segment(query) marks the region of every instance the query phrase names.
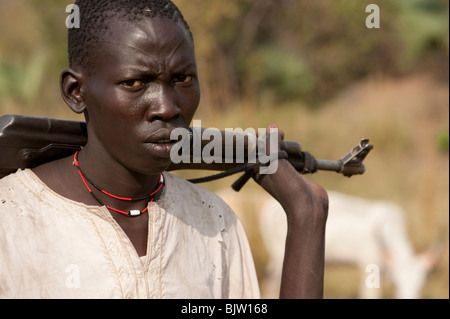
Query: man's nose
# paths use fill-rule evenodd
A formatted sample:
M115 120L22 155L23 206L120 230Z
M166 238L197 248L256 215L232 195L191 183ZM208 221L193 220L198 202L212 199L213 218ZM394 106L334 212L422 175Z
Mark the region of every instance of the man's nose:
M180 114L180 110L177 105L176 92L171 86L167 85L161 85L150 94L149 99L149 106L147 112L146 117L148 121L161 120L167 121L176 117Z

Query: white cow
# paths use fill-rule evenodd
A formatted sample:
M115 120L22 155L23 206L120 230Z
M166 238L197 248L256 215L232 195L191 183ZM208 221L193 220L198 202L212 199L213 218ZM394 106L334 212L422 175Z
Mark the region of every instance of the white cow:
M358 265L361 271L360 290L360 298L382 298L379 284L381 271L391 279L394 285L396 298L419 298L428 273L436 261L436 254L429 252L421 254L416 254L408 237L404 213L400 206L392 202L379 200L368 200L331 191L328 191L329 199L329 212L327 224L325 257L327 263L346 263ZM267 267L267 274L272 279L268 281L267 291L278 291L284 254L284 247L286 232L286 220L285 215L280 205L270 197L258 192L254 195L244 189L241 194L226 190L218 192L241 218L245 220L242 201L248 202L255 201L255 209L259 212L260 232L269 256ZM276 297L272 293L269 297Z

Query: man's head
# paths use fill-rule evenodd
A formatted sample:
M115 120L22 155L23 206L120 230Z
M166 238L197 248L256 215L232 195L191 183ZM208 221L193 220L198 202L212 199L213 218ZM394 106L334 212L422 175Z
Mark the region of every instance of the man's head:
M169 0L124 0L92 1L82 0L80 4L80 29L69 31L69 48L71 66L63 71L60 78L61 92L66 103L75 113L84 113L87 121L88 139L85 151L91 150L98 155L98 161L114 161L104 165L111 166L118 164L130 170L147 175L163 171L170 163L170 150L174 143L170 138L170 131L180 127L187 128L191 121L199 104L200 94L192 35L178 10Z
M113 31L111 23L112 18L121 20L131 23L141 21L148 18L161 17L167 18L175 22L185 29L190 38L193 39L188 25L180 11L171 0L77 0L75 4L79 7L80 13L80 28L70 28L68 32L68 55L70 67L81 68L92 72L95 68L95 63L90 59L91 55L98 47L100 41L108 39Z

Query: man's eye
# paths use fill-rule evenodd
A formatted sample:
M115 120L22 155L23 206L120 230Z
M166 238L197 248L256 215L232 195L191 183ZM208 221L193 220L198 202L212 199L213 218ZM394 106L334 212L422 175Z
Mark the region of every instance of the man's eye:
M143 86L146 84L142 81L138 80L126 80L128 81L123 81L121 84L126 87L134 87L134 88Z
M174 82L188 83L188 82L192 81L193 77L188 75L179 75L174 78Z

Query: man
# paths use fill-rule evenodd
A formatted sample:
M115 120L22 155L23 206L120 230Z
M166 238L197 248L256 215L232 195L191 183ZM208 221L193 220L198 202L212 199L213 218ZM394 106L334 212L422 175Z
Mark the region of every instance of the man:
M251 253L242 226L234 214L222 200L202 188L164 172L170 164L170 151L176 141L170 141L170 132L176 128L188 128L199 103L200 95L192 35L178 8L168 0L131 1L127 0L95 1L80 0L76 3L80 9L81 28L69 30L69 67L62 72L60 82L63 99L75 113L84 113L87 123L88 143L73 156L12 174L0 180L0 243L2 258L0 262L0 297L7 298L259 298L259 291ZM327 195L321 187L305 180L286 160L280 160L277 172L260 179L260 185L282 204L288 217L288 231L282 285L280 296L290 298L316 298L322 296L324 234L327 211Z

